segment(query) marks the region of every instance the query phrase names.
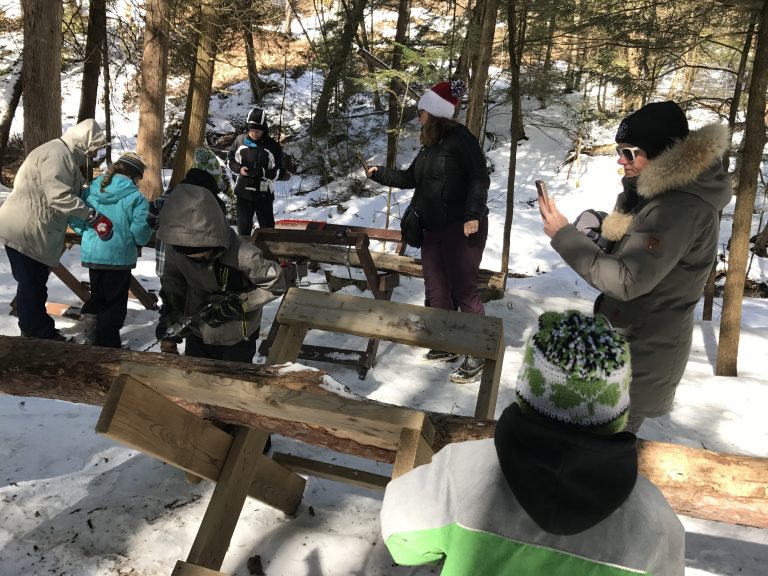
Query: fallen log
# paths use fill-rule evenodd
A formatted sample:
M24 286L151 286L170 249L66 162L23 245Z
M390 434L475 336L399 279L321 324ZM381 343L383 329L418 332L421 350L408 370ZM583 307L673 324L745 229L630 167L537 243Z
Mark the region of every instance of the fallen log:
M206 381L214 390L218 383L248 382L256 386L310 393L314 396L349 397L349 393L338 388L321 371L297 367L261 366L86 346L16 337L0 336L0 392L13 395L50 398L101 406L112 383L118 376L121 364L149 373L168 374L180 371L188 380ZM719 453L658 442L640 441L640 471L656 484L677 512L694 517L768 529L768 459ZM394 462L395 450L361 443L334 430L207 403L195 403L175 396L174 401L198 416L222 423L235 424L264 429L331 450L385 462ZM426 413L435 430L434 449L438 450L447 443L492 437L496 423L462 416ZM388 406L361 397L355 400L368 409ZM177 378L176 387L184 386L185 378Z

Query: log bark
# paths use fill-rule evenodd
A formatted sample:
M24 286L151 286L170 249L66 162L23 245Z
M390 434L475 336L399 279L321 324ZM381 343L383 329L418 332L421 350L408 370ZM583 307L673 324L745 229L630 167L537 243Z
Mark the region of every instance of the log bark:
M111 384L117 377L121 363L128 362L150 366L187 370L269 386L310 392L317 395L336 395L324 383L325 372L311 369L286 371L276 366L254 365L97 347L0 335L0 392L23 397L41 397L94 405L102 405ZM639 466L642 473L654 482L677 512L694 517L768 529L768 459L720 453L675 445L641 440ZM338 436L338 431L207 404L197 404L174 398L176 402L200 417L224 423L259 428L339 452L389 463L394 461L395 451L366 445ZM438 450L449 443L493 437L496 422L462 416L427 413L435 431L434 450ZM360 397L359 402L375 405L380 403Z

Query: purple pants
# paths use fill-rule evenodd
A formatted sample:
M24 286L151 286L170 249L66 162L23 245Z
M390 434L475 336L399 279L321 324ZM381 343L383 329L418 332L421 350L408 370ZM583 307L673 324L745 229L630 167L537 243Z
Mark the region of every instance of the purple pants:
M433 232L425 230L421 254L426 297L431 307L449 310L454 310L457 305L462 312L484 316L484 309L478 288L480 264L488 233L488 217L480 220L478 232L465 238L463 231L464 223L460 222L449 225L441 230Z

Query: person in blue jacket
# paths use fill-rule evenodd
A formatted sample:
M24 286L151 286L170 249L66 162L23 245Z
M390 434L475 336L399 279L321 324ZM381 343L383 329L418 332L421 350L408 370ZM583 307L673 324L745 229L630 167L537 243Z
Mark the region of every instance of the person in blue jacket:
M112 222L112 237L105 241L100 240L95 231L76 219L70 222L73 229L82 235L81 248L81 264L89 269L91 296L82 309L86 334L85 343L114 348L121 348L120 330L123 326L127 312L127 302L132 269L137 265L138 248L149 241L153 231L147 222L148 202L137 186L143 175L146 166L138 154L129 152L121 156L111 167L106 174L95 179L85 193L83 199L87 204L108 217Z

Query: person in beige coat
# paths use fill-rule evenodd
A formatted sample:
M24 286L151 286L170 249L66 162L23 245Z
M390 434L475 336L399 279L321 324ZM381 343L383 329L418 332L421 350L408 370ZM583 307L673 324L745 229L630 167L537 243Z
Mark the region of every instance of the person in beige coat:
M630 342L633 374L628 429L637 433L644 419L662 416L671 410L676 390L685 370L691 347L695 308L702 295L705 282L715 261L719 230L719 212L728 204L732 193L730 179L722 165L721 158L729 143L727 127L715 123L690 131L684 112L673 101L648 104L622 120L616 135L618 162L624 169L623 192L619 195L613 212L606 217L598 233L600 240L595 242L567 220L557 209L554 201L539 204L545 232L551 239L551 245L578 274L601 293L595 303L595 313L603 315Z
M105 135L94 119L87 119L70 128L60 137L45 143L31 151L20 167L15 179L13 190L0 208L0 244L5 245L14 278L18 283L16 297L18 322L22 335L46 339L63 339L52 318L46 313L47 283L51 268L57 265L64 248L64 238L69 218L75 217L85 221L94 228L103 240L111 236L111 222L88 206L80 197L85 182L80 169L88 156L107 144Z

